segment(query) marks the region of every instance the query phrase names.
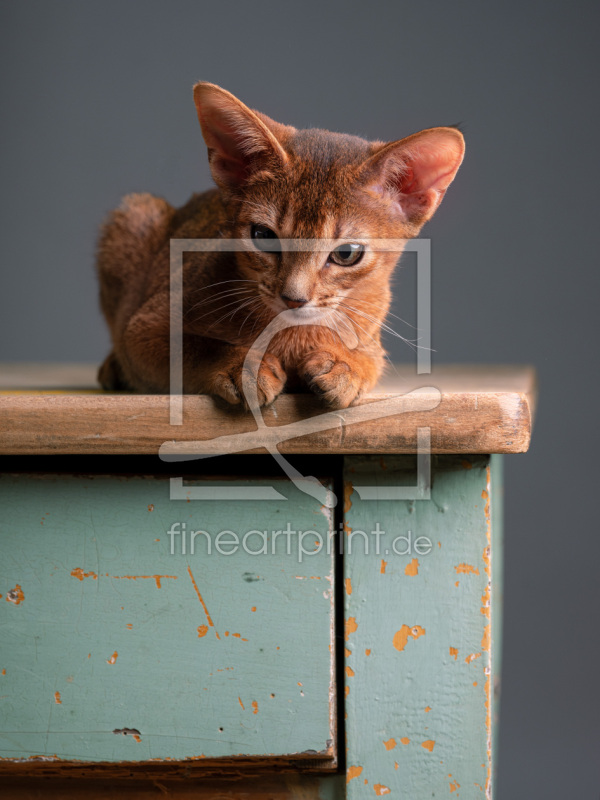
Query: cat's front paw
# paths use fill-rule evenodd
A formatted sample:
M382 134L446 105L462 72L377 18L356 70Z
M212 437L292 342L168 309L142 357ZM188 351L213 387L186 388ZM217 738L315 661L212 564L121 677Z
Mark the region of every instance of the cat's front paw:
M371 381L366 381L362 373L361 365L354 363L352 358L345 355L341 357L330 351L316 351L307 355L300 366L300 372L304 379L311 389L323 399L326 404L333 408L346 408L359 399L362 394L371 388Z
M232 405L242 404L247 408L254 404L252 393L255 386L259 406L263 407L271 404L283 390L286 382L286 375L278 359L267 352L258 368L254 367L247 368L245 373L243 363L237 363L221 370L214 377L212 389L212 393L217 394ZM244 391L243 378L245 374L248 379L249 391L247 397Z

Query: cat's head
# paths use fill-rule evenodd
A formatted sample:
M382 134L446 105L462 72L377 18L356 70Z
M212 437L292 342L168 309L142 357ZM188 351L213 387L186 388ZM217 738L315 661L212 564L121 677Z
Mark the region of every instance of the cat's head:
M312 314L316 308L344 306L345 298L368 297L374 303L389 300L389 277L400 251L378 252L375 240L401 240L414 237L436 211L464 156L464 140L458 129L445 127L429 129L392 143L370 142L357 137L320 130L300 130L277 123L261 113L252 111L228 92L213 84L200 82L194 88L194 97L202 132L208 148L210 169L231 211L230 237L248 241L248 251L236 253L240 267L249 278L257 280L265 305L275 312L296 307L303 316Z

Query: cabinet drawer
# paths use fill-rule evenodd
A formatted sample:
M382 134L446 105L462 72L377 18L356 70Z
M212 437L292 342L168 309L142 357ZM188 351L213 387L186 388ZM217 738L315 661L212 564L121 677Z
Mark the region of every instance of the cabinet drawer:
M286 481L234 479L226 482L228 489L275 486L284 499L234 499L193 500L194 487L186 484L178 500L171 499L168 478L143 477L3 475L0 481L0 757L7 763L57 762L56 767L102 762L130 765L177 763L200 768L205 764L260 760L306 759L335 767L334 624L334 557L332 512ZM206 491L222 492L223 480L195 480Z

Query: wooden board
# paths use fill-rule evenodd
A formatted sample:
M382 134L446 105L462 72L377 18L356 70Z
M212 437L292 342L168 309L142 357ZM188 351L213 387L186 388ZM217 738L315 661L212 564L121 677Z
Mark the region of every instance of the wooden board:
M331 512L286 481L230 480L227 489L276 485L282 499L257 501L231 499L220 503L170 499L169 480L143 477L4 475L0 480L0 771L21 765L26 773L49 773L70 765L81 775L86 763L112 766L112 774L129 774L137 763L145 775L208 768L222 772L226 765L250 768L257 763L302 763L332 769L335 765L334 606L334 548L326 546L334 526ZM215 480L197 481L197 485L217 493ZM275 536L290 521L294 536ZM303 539L303 561L299 555L300 532L309 532ZM321 536L322 548L313 546Z
M483 800L492 798L495 669L499 666L499 585L492 585L492 570L497 581L501 554L499 503L500 478L498 456L445 459L443 467L433 469L430 500L362 500L356 487L414 485L414 465L410 457L348 458L346 473L345 634L345 694L348 800L378 795L412 798L456 796Z
M536 396L534 371L529 367L436 366L431 374L417 376L412 367L398 366L360 406L330 413L310 394L283 394L263 413L264 427L259 427L250 413L227 409L208 396L185 396L182 401L182 425L170 425L170 398L165 395L110 394L94 388L94 369L83 365L5 365L0 368L0 454L157 454L172 460L229 452L263 452L266 441L283 453L412 453L417 449L417 428L429 428L431 453L525 453L530 442ZM218 438L237 436L234 441Z

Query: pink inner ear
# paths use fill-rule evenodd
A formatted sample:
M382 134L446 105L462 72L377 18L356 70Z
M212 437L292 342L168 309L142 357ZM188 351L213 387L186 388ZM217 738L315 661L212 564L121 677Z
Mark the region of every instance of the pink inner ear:
M399 190L403 194L410 194L432 190L439 192L444 192L452 181L461 162L463 153L461 140L450 135L434 134L424 135L423 140L408 147L403 155L404 165L397 185Z

